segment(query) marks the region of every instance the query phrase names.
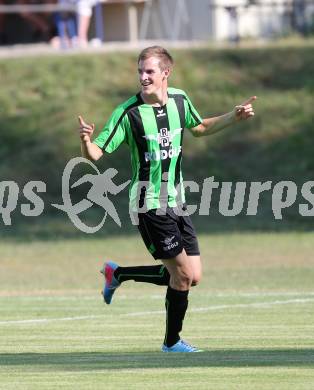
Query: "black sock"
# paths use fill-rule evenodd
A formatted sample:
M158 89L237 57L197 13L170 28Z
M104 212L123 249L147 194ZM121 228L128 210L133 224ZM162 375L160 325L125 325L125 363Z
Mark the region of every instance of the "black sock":
M150 283L158 285L168 286L170 278L170 275L168 271L165 266L161 265L155 266L145 266L123 267L118 267L114 272L114 277L121 283L128 280L133 280L137 282L143 282Z
M189 290L185 291L180 291L173 289L168 285L165 304L166 308L166 331L164 343L166 346L170 347L179 341L180 337L178 336L182 329L183 322L188 305L188 296Z

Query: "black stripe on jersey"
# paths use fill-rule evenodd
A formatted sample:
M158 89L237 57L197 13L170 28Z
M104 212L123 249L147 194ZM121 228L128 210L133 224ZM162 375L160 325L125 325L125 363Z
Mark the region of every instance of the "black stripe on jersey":
M138 180L140 185L138 189L137 198L139 201L138 206L141 210L144 206L147 187L145 185L141 185L141 183L148 183L150 178L150 161L145 161L145 155L148 151L148 144L145 138L144 139L145 133L144 126L142 120L138 107L134 107L133 109L128 111L128 116L130 123L133 135L138 151L139 161L140 165L139 170L139 176Z
M133 108L136 107L141 104L141 102L138 95L136 95L137 99L137 100L125 109L119 118L116 124L115 124L114 128L104 145L102 149L102 150L106 151L105 150L113 138L118 128L118 127L126 114Z
M194 113L188 100L184 94L169 94L168 96L173 98L176 99L176 97L180 96L181 97L186 100L188 104L189 110L194 120L199 124L202 123L199 120L199 119ZM185 127L184 125L183 128Z
M166 151L168 156L170 147L172 147L171 143L170 132L170 126L168 118L168 114L166 105L162 107L153 107L154 112L158 130L160 142L159 144L160 152L160 156L162 156L162 151ZM161 182L160 193L159 197L161 208L167 207L168 203L168 176L171 159L167 158L163 159L161 157Z
M175 95L173 96L179 115L180 121L180 125L182 129L181 134L180 144L182 147L183 140L183 136L185 125L185 111L184 106L183 95ZM175 169L175 178L174 183L175 189L180 182L181 160L182 162L182 149L177 159Z

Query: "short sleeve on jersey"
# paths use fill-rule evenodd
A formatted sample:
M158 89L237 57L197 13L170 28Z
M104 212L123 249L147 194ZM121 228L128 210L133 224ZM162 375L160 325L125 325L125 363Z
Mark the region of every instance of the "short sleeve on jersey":
M117 149L126 138L125 122L126 113L123 107L118 107L113 113L100 133L97 138L92 142L101 148L104 152L111 153Z
M185 127L189 129L190 129L197 126L201 123L202 123L202 119L201 117L191 102L189 98L185 93L184 95L185 115Z

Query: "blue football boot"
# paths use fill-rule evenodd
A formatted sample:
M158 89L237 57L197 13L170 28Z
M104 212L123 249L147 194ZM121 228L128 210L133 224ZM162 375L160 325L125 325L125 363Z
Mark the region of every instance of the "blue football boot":
M165 352L178 352L180 353L185 352L183 353L190 352L201 352L203 351L196 348L197 347L192 346L186 342L181 339L177 342L177 343L170 347L168 347L165 345L162 346L162 351Z
M105 263L103 269L99 272L103 273L103 274L105 278L105 282L104 287L102 293L104 300L107 304L110 304L114 293L116 289L120 286L120 284L116 278L114 276L114 271L118 268L118 264L115 263L111 261Z

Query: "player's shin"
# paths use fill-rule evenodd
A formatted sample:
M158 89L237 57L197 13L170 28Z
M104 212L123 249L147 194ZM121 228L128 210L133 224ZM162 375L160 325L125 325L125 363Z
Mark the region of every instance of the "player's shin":
M168 286L165 303L166 309L166 330L164 344L168 347L172 346L178 342L180 338L179 334L182 330L183 322L188 305L188 298L189 290L185 291L179 291L172 288Z

